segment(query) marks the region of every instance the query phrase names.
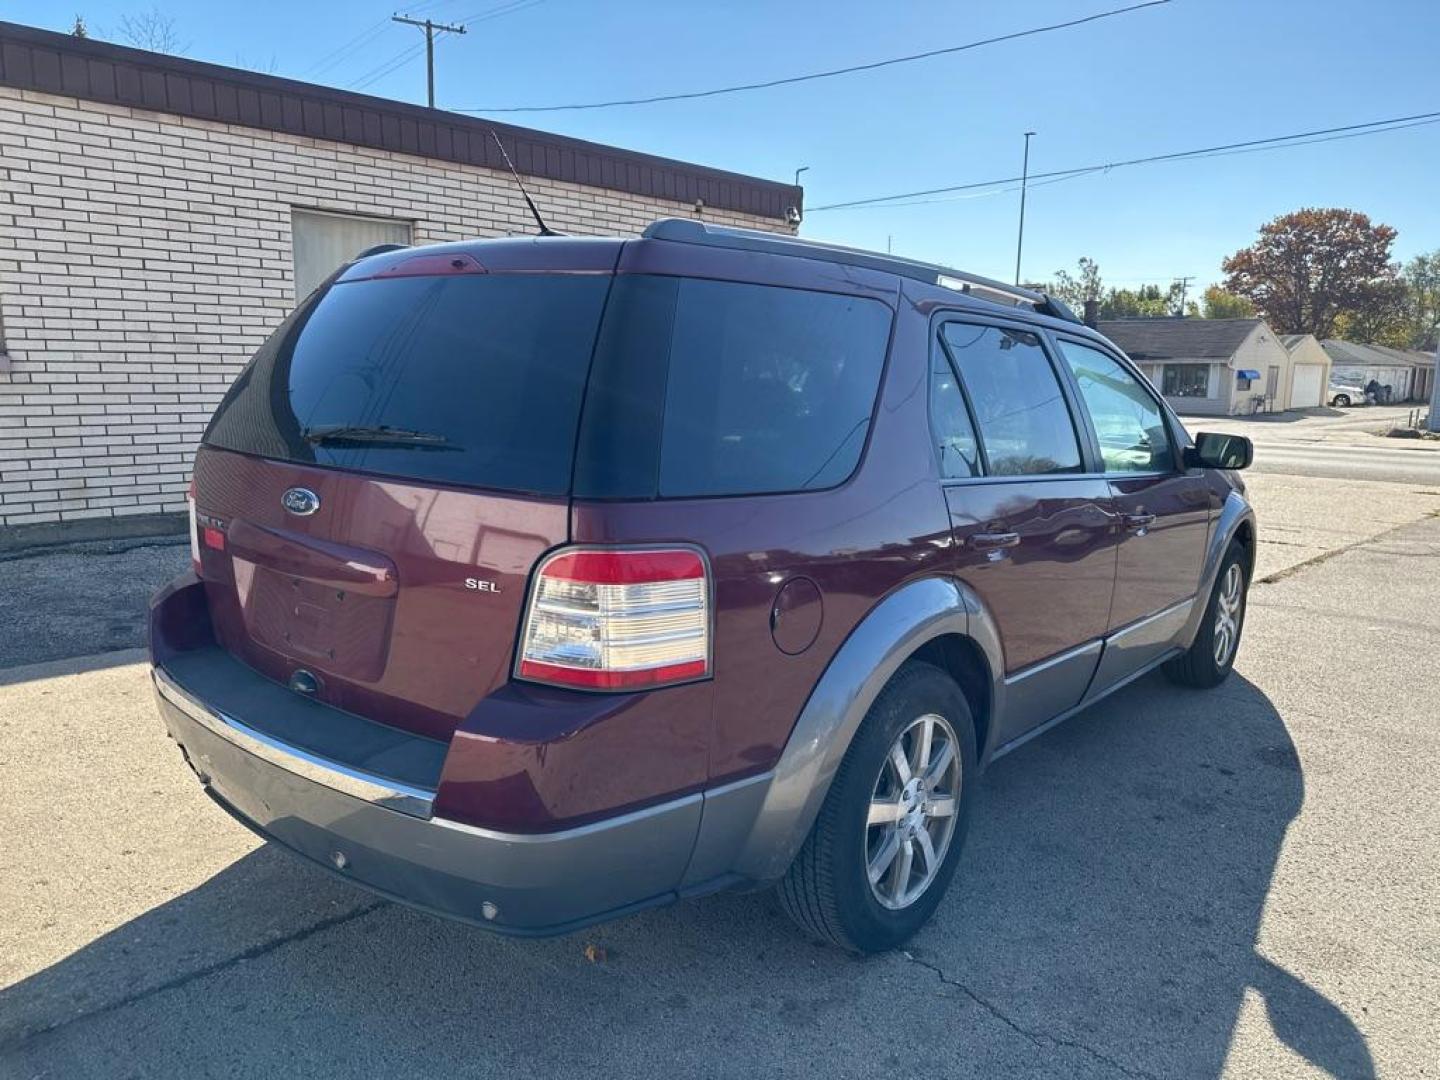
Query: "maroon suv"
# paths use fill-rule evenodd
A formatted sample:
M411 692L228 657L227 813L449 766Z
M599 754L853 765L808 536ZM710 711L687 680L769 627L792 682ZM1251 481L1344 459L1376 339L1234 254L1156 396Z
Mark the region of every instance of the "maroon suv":
M877 950L901 943L933 913L955 871L979 772L990 760L1158 665L1186 685L1213 686L1229 674L1242 626L1256 527L1235 470L1251 459L1246 439L1204 434L1195 442L1121 352L1050 298L935 266L689 221L659 221L639 239L508 239L382 251L351 262L299 306L255 356L217 409L194 464L192 570L154 598L151 622L154 680L166 725L210 794L258 833L382 895L513 934L548 934L716 889L777 884L783 904L807 930L850 949Z

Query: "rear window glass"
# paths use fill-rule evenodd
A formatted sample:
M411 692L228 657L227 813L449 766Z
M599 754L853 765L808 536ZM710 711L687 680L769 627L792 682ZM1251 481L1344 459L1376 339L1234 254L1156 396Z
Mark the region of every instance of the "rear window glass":
M581 497L620 498L688 497L799 491L837 486L853 473L867 437L890 331L891 310L879 301L852 296L702 279L623 276L617 279L601 336L582 425L575 489Z
M585 383L610 277L554 274L420 277L336 284L303 306L272 335L227 394L204 437L209 445L267 457L424 480L547 494L567 493Z

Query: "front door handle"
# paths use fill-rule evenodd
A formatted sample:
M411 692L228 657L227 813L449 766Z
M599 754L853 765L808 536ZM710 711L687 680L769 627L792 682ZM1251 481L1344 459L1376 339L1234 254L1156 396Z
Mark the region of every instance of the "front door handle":
M1021 538L1019 532L997 532L995 533L975 533L969 539L969 544L975 551L992 551L1015 547L1020 544Z
M1155 523L1156 515L1152 513L1123 514L1124 526L1130 531L1143 535L1146 530Z

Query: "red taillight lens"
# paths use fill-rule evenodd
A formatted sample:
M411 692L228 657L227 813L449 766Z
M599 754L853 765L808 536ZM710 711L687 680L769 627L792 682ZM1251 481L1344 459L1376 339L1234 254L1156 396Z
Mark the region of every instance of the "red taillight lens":
M193 571L198 575L201 571L200 542L196 506L196 484L192 477L187 494L187 502L189 518L191 556Z
M532 584L517 668L519 678L557 685L600 690L626 690L652 687L706 677L710 671L710 588L706 564L698 552L687 549L641 550L575 549L554 554L542 564Z

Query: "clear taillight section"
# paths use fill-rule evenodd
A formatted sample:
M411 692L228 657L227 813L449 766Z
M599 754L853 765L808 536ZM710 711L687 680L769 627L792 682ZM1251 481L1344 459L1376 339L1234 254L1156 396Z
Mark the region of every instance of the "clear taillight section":
M192 477L187 494L187 500L189 519L191 557L193 571L198 575L201 571L201 565L199 529L196 506L196 485Z
M519 678L559 685L600 690L628 690L694 680L710 674L710 588L705 562L697 552L687 549L638 550L573 549L548 557L536 574L528 604L517 670Z

